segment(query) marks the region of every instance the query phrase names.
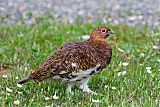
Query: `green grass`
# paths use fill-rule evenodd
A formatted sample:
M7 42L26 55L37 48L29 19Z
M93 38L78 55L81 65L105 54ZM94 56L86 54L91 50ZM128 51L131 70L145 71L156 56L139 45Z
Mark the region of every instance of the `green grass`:
M108 39L113 50L113 55L112 60L110 64L106 70L100 74L90 79L89 85L92 90L96 91L100 95L90 95L83 93L79 90L76 85L73 89L73 94L69 95L65 92L66 85L53 80L49 80L38 83L30 82L23 85L23 87L17 87L17 81L26 76L33 70L38 66L43 63L44 60L65 43L82 41L80 37L81 35L88 34L95 28L104 24L99 23L71 24L66 24L53 22L50 24L46 22L42 19L41 21L37 21L37 24L32 27L28 27L24 25L14 25L8 26L6 25L0 26L0 60L1 68L0 74L3 75L7 72L8 76L6 77L0 77L0 106L4 107L11 106L16 106L13 101L19 100L20 102L19 107L27 106L28 107L63 106L67 107L74 106L92 107L93 106L99 107L118 106L133 106L156 107L160 106L160 69L158 59L160 60L160 51L153 50L153 41L157 42L159 38L155 38L158 36L154 36L152 41L150 36L151 32L156 33L160 32L160 28L153 29L146 27L129 27L125 25L108 25L115 33L115 35L109 37ZM45 97L52 97L55 93L60 98L56 100L54 99L45 100ZM147 66L151 67L152 74L147 73L146 68ZM125 75L118 76L118 72L122 72L127 70L127 74ZM121 64L124 62L128 62L129 65L125 67ZM10 88L14 92L7 92L6 87ZM92 99L98 100L101 102L97 103L93 102ZM145 57L140 57L141 53L144 53ZM124 50L124 53L121 53L118 49ZM112 89L113 86L117 89ZM10 69L10 73L8 73ZM18 80L16 79L18 76Z

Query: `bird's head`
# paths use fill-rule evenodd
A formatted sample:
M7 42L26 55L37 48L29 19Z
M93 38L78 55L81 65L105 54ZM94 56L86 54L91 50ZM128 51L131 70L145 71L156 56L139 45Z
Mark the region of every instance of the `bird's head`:
M114 34L114 32L112 30L105 26L102 26L98 28L92 32L91 37L91 38L98 39L106 39L110 34Z

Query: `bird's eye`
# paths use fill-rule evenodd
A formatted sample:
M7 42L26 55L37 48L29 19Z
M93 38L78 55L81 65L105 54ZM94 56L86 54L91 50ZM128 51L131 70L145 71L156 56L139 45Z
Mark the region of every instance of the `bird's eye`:
M105 33L106 31L107 30L102 30L100 31Z

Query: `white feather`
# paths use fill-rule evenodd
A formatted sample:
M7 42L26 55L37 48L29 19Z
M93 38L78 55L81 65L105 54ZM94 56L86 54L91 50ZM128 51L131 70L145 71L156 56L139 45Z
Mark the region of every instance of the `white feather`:
M74 78L69 81L72 82L82 78L83 77L88 76L86 75L90 76L88 75L93 71L95 71L95 73L97 72L95 70L101 65L99 64L98 64L93 68L91 68L84 71L82 71L78 73L74 73L73 75L77 75L78 76Z
M75 63L70 64L73 66L71 67L77 67L77 64Z

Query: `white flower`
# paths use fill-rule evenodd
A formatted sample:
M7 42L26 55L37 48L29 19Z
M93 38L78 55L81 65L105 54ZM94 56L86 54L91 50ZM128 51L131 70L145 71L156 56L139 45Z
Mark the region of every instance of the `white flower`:
M158 59L157 60L160 64L160 59Z
M146 67L146 70L151 70L151 67Z
M146 54L142 53L141 52L140 57L145 57L145 55Z
M21 33L16 36L22 37L25 35L21 32L19 32Z
M128 66L128 63L127 62L123 62L122 65L124 66Z
M154 75L150 75L153 77L154 79Z
M116 75L121 76L122 74L122 72L118 72L118 74Z
M152 73L151 68L152 67L146 67L146 69L149 74Z
M105 88L108 88L108 85L105 85Z
M49 100L50 98L49 97L45 97L45 100Z
M124 71L123 70L122 75L125 75L127 72L128 71Z
M51 106L47 106L45 107L49 107Z
M12 92L14 91L10 89L11 88L6 87L6 91L11 93Z
M146 71L149 73L149 74L153 72L149 69L149 70Z
M20 78L17 76L14 78L17 80Z
M114 90L116 90L116 87L110 87Z
M35 100L33 98L29 100L29 102L33 102Z
M91 37L88 35L82 35L82 39L87 40Z
M118 47L118 51L123 52L121 53L125 53L125 51L119 48Z
M96 103L100 103L100 100L96 100L92 98L92 102Z
M157 50L159 48L155 45L154 44L153 49Z
M7 75L4 75L1 77L6 78L7 78Z
M23 93L18 91L18 94L22 94Z
M7 93L7 96L11 95L9 94L11 93Z
M21 88L22 86L22 85L17 83L17 87Z
M15 100L14 103L15 105L19 105L20 103L20 101L19 100Z
M57 99L60 97L56 96L56 93L53 97L53 99L57 100Z

